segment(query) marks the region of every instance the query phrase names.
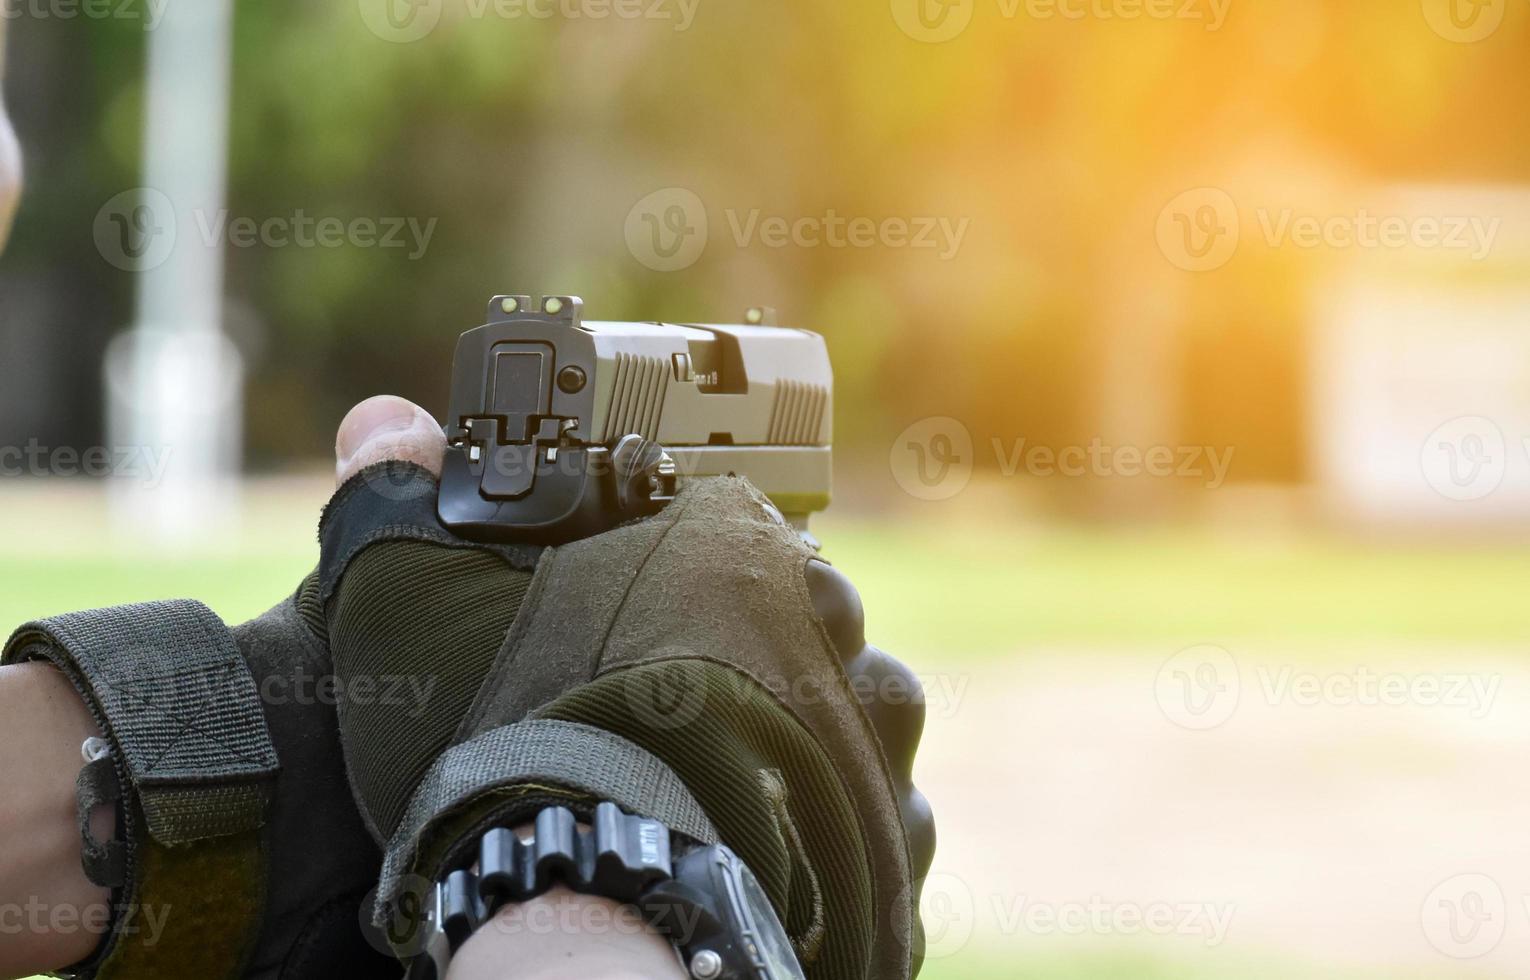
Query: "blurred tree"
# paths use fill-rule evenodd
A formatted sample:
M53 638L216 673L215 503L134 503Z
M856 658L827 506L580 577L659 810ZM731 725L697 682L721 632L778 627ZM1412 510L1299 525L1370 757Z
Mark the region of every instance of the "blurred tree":
M1225 7L1226 21L1035 18L1026 5L976 5L972 26L946 44L924 44L901 31L887 4L642 4L666 17L623 18L598 0L566 0L558 7L443 0L436 29L414 43L393 43L365 26L366 0L334 4L268 0L238 7L230 218L412 219L402 248L236 247L230 253L231 329L253 356L248 435L254 465L321 454L345 406L371 392L391 390L443 410L450 346L494 291L579 291L595 318L733 319L754 302L778 306L785 321L824 331L840 369L839 433L849 452L883 457L890 435L924 414L961 417L978 439L1074 445L1096 437L1236 442L1242 477L1291 480L1302 476L1304 285L1309 272L1251 233L1226 268L1200 275L1175 269L1153 246L1158 208L1186 188L1222 186L1253 210L1321 184L1356 187L1399 180L1524 181L1530 163L1530 134L1513 109L1530 95L1524 10L1481 44L1454 44L1431 31L1417 6L1375 1ZM86 442L99 437L95 354L128 317L132 280L96 255L91 235L98 208L137 180L142 24L26 16L16 24L10 90L33 174L14 249L0 268L0 434ZM830 212L847 219L939 218L965 229L958 248L776 246L740 236L752 219L823 219ZM635 202L666 187L685 187L702 199L710 241L697 263L677 272L655 272L628 250L624 228ZM1182 303L1150 316L1121 300L1123 292ZM574 12L539 19L529 9Z

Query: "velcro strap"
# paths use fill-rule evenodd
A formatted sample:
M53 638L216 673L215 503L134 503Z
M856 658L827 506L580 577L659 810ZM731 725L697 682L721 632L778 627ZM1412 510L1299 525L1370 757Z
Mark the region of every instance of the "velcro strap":
M369 546L386 541L427 541L444 547L485 551L499 556L513 567L533 571L543 548L526 544L494 545L471 542L456 535L441 522L437 510L439 483L425 468L403 460L387 460L366 468L344 484L326 506L319 528L321 551L319 578L320 602L327 605L351 561Z
M127 781L154 840L166 848L254 831L264 825L278 764L255 684L230 630L205 605L189 600L140 604L66 615L25 625L10 638L0 663L47 659L64 671L87 701L124 767Z
M438 758L417 790L403 820L388 847L375 912L381 926L412 868L421 843L434 824L495 789L526 784L551 785L617 804L626 811L665 823L669 828L705 845L718 843L718 833L703 809L676 774L662 760L630 741L595 727L561 721L537 720L496 728L449 749Z

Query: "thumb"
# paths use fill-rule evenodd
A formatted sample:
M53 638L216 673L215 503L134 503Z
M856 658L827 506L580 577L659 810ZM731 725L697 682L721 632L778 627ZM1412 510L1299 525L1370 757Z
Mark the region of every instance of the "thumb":
M370 398L354 407L340 424L336 441L337 487L369 466L391 460L411 461L439 477L446 445L443 430L430 414L416 404L402 398L387 395Z

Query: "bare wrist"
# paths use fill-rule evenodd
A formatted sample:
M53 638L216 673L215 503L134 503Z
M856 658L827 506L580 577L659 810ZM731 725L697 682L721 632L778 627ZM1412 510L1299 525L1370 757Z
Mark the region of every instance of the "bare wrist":
M0 976L56 970L88 958L104 937L104 924L111 920L110 891L91 884L85 877L75 807L75 780L82 766L81 744L100 733L80 695L57 669L43 663L27 663L0 668L0 711L13 733L0 743L0 771L6 772L7 798L0 806L0 826L16 829L0 838L0 907L22 922L22 932L0 944ZM95 830L108 836L112 828L109 813Z
M682 980L687 976L671 943L645 923L637 910L602 897L579 894L560 886L531 901L505 906L469 939L452 961L447 980L498 980L512 975L521 980Z

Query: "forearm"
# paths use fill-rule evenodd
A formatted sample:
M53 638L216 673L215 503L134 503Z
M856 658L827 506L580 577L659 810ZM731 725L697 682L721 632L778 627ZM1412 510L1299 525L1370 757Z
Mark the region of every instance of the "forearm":
M88 882L81 865L82 843L76 820L75 780L82 766L81 744L99 732L91 714L67 680L55 668L38 662L0 668L0 767L5 787L0 794L0 977L24 976L65 967L88 958L100 942L110 920L110 892ZM110 836L110 813L96 815L106 825L95 828L99 838Z
M683 980L687 976L672 945L644 923L636 911L608 899L578 894L561 887L531 901L502 908L497 916L474 934L453 959L447 980L502 980L511 976L524 980Z

